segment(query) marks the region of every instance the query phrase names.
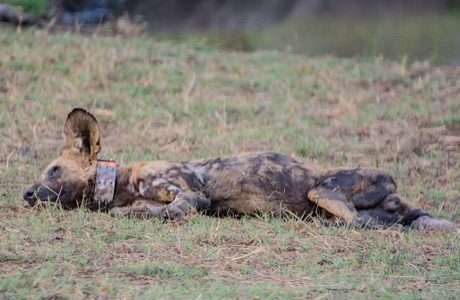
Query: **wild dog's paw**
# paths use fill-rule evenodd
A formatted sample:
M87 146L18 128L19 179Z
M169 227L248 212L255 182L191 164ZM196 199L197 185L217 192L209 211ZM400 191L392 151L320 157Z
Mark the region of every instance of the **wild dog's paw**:
M185 217L185 212L177 206L169 205L168 206L167 205L163 214L163 219L167 219L172 220L181 218Z
M355 219L351 222L347 223L350 228L359 229L378 229L377 222L372 218L364 218L360 217L356 219Z
M358 218L350 222L348 222L342 219L343 220L331 221L322 221L321 224L327 226L348 227L348 228L357 229L378 229L377 223L376 223L374 219L370 218Z
M131 207L115 207L111 209L110 208L110 213L111 217L119 217L128 216L131 212Z
M185 212L179 208L175 206L171 205L166 205L168 206L150 208L149 212L149 216L152 218L158 218L164 220L172 220L184 217L185 216Z
M399 195L395 194L390 194L379 204L379 208L384 211L388 213L393 213L397 212L400 208L401 203L401 199Z
M154 207L149 209L148 212L148 217L151 218L157 218L162 219L165 211L166 206L157 206L159 207Z
M433 230L453 230L457 232L460 232L459 226L454 223L451 222L444 219L437 219L426 215L418 218L414 221L412 223L410 227L413 229L418 229L418 230L422 229Z

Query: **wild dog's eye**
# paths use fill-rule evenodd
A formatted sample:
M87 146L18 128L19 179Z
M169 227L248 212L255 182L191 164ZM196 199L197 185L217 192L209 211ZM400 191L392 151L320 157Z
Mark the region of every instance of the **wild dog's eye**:
M51 178L57 175L61 171L61 167L57 165L55 166L53 166L50 170L48 175L50 179Z

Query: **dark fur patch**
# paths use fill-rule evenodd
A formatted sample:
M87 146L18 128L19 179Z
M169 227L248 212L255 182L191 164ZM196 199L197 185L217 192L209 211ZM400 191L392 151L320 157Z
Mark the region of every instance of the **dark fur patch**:
M356 209L368 209L376 206L391 193L392 193L397 189L391 176L378 170L370 168L356 168L356 169L333 171L328 172L319 179L318 184L322 188L336 192L343 193Z
M420 217L424 216L428 216L431 217L431 215L420 209L415 209L406 213L400 221L397 222L403 225L403 226L407 226L412 224L412 222L413 222Z

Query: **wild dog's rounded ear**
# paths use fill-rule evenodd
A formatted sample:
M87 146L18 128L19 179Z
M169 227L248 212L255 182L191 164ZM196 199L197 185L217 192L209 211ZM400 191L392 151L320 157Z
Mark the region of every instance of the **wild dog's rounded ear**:
M66 147L68 149L72 149L80 152L85 155L89 155L92 160L96 160L98 152L100 151L100 128L94 116L85 110L80 108L74 108L69 114L66 121L64 130Z

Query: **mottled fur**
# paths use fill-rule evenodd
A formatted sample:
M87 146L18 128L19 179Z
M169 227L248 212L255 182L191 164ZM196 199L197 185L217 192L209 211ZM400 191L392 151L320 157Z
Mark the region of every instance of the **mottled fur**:
M269 213L278 216L284 211L288 211L300 217L319 212L355 226L373 226L379 224L394 224L398 222L404 225L412 225L418 228L446 228L455 226L450 222L433 218L396 194L396 185L390 174L374 168L340 169L325 172L282 154L274 153L254 153L204 160L186 162L164 161L136 162L121 166L118 171L113 202L106 205L94 201L97 155L100 150L100 130L96 120L91 114L82 109L76 108L69 114L65 126L65 140L66 146L62 154L48 166L42 175L40 181L24 193L24 199L34 206L37 200L59 202L65 208L74 208L84 205L94 210L98 209L109 211L114 215L133 215L174 219L200 209L215 215L233 215Z

